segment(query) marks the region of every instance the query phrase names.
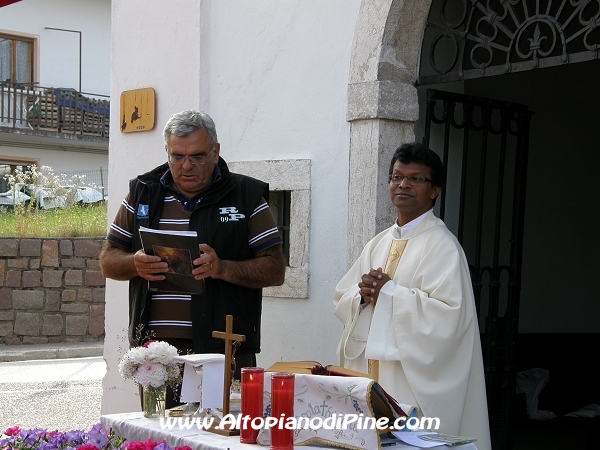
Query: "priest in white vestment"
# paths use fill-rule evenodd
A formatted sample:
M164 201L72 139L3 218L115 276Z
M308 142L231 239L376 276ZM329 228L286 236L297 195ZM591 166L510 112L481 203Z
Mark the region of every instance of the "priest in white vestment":
M335 314L345 326L339 348L341 362L345 367L374 375L385 390L401 403L417 406L423 416L440 418L439 433L475 437L478 450L491 449L484 375L479 330L468 264L461 246L442 221L434 216L432 208L441 189L444 169L438 155L422 144L405 144L396 150L390 165L390 198L397 211L397 222L376 236L366 245L357 261L337 285L334 300Z

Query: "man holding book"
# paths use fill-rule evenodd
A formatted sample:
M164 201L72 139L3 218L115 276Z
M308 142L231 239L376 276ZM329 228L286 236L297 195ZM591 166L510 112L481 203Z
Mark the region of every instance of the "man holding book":
M142 326L142 336L150 332L158 339L168 341L184 353L224 353L223 340L212 338L212 332L225 330L226 314L234 317L234 333L246 335L246 339L236 350L235 356L237 368L256 365L255 354L260 351L260 333L262 288L284 284L285 264L280 237L268 204L268 183L230 172L221 156L214 121L206 113L190 110L175 114L167 121L163 134L168 162L130 181L130 189L109 229L106 243L100 255L102 273L109 278L129 281L129 335L132 345L136 345L136 332ZM144 252L139 232L140 226L156 230L196 231L200 255L192 260L191 276L198 282L198 288L183 292L149 290L149 284L165 280L165 274L172 271L164 258Z
M443 184L443 166L439 156L422 144L403 144L394 154L389 168L389 189L391 201L398 213L395 224L377 235L366 245L357 261L337 285L334 298L335 314L345 326L339 348L340 358L345 367L370 374L400 403L416 406L425 417L439 417L441 433L477 438L478 450L488 450L490 446L489 427L484 375L478 323L467 260L458 241L441 220L435 217L432 209Z

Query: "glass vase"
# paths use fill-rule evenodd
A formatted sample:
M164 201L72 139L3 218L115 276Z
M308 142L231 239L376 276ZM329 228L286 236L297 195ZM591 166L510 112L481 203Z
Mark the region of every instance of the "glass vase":
M143 409L144 417L149 418L158 418L166 416L165 415L166 384L159 387L148 386L143 388Z

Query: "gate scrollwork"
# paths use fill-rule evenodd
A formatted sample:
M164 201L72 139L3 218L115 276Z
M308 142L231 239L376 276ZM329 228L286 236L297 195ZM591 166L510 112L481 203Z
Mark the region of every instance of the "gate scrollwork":
M417 85L422 85L502 74L589 60L597 59L600 42L600 0L567 0L542 2L533 0L433 0L424 34L422 66Z

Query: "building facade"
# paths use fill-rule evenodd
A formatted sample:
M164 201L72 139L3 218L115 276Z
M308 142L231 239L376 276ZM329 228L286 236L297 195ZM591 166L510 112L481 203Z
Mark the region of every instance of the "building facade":
M34 164L38 167L51 166L55 174L86 175L85 182L104 187L107 195L108 151L110 104L110 0L61 0L54 2L39 0L23 0L2 7L0 11L0 171L2 175L13 172L15 168ZM0 190L7 191L4 184Z
M597 52L599 11L578 3L540 6L540 2L505 2L495 10L484 2L372 0L257 2L213 1L189 2L178 0L148 8L140 0L112 1L111 99L116 99L125 91L152 87L156 94L156 126L148 132L111 134L109 171L113 180L109 216L113 217L131 177L164 161L161 127L172 113L190 108L204 109L215 119L223 158L237 171L267 180L273 190L290 192L290 265L284 287L264 291L262 352L258 364L267 367L279 360L317 360L325 364L336 363L336 348L342 329L332 315L333 288L370 238L393 222L388 193L387 171L393 150L403 143L423 139L445 158L447 170L446 198L435 210L463 241L479 294L480 328L487 343L488 387L508 381L509 390L488 392L493 411L497 412L492 431L496 448L509 448L508 416L517 368L514 343L521 335L594 335L600 327L594 295L597 282L591 262L600 244L587 222L598 218L594 122L595 82L599 69ZM136 391L117 375L118 349L126 346L127 283L107 282L106 358L111 370L104 381L104 412L136 410ZM467 128L485 132L470 140L450 133L450 127L464 130L463 120L470 108L480 111ZM450 104L463 109L448 129L435 129ZM513 141L513 135L527 123L527 133ZM113 130L119 123L119 115L112 114ZM492 151L491 136L501 136ZM455 94L438 97L431 90ZM476 151L475 160L466 157Z

